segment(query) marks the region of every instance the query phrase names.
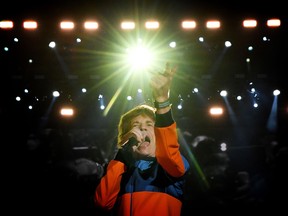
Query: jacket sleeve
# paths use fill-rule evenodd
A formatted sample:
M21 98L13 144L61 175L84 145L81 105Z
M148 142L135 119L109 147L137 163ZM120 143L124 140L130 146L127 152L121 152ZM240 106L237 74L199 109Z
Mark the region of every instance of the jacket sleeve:
M120 183L122 178L122 174L123 174L125 170L125 166L124 163L115 160L111 160L108 165L107 168L106 174L102 177L99 183L96 188L96 190L94 196L94 201L96 205L108 210L111 210L116 202L117 196L120 190Z
M168 174L174 177L180 177L184 175L186 171L185 164L179 149L180 147L179 142L178 144L178 139L176 127L176 123L174 121L170 126L164 127L155 127L156 143L157 143L156 148L156 157L158 162Z

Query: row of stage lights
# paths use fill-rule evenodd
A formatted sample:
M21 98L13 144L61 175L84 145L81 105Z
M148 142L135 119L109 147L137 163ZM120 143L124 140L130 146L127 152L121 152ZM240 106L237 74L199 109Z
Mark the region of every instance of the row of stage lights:
M208 107L210 115L215 117L219 116L223 116L225 108L220 105L218 103L213 104ZM68 116L66 117L73 116L75 113L75 107L71 106L64 105L66 103L62 103L64 104L59 108L59 112L61 116ZM101 110L105 110L106 106L105 104L104 97L101 93L98 97L99 107ZM179 99L178 104L176 104L177 109L180 110L183 108L183 103L184 99L179 95L178 97ZM228 95L228 91L226 90L221 90L219 93L220 96L225 99ZM54 98L55 99L61 96L61 93L56 90L52 92L53 99ZM257 98L258 93L257 93L255 88L251 87L250 92L253 96L255 98ZM273 89L273 96L276 97L281 93L279 89L275 89L274 91ZM19 102L23 100L23 96L17 95L19 96L16 96L15 100ZM134 98L130 95L126 97L127 101L132 101L136 98ZM253 100L253 107L256 108L258 107L258 104L257 100ZM198 88L194 88L192 92L194 94L198 94L199 90ZM35 108L34 107L33 103L28 105L28 109L32 110ZM87 92L87 88L82 88L81 90L84 95ZM235 99L241 102L242 98L239 94ZM29 89L24 89L25 94L29 94ZM137 92L141 95L142 93L142 89L138 89ZM38 101L39 103L39 99L36 97L32 97Z
M59 114L64 117L70 117L74 116L75 112L76 112L76 108L70 105L71 106L68 106L63 104L59 109ZM224 109L223 107L212 105L213 106L209 107L209 112L211 116L219 116L223 115ZM101 93L98 97L98 100L100 104L100 107L98 107L102 110L105 110L106 106L104 102L104 97ZM53 98L57 98L60 97L60 92L58 91L54 91L52 92ZM182 108L182 104L183 100L181 99L179 104L177 105L177 109L181 110ZM16 96L15 100L19 102L22 101L22 97L20 96ZM28 107L28 109L32 110L34 109L34 105L33 104L29 104ZM127 96L127 101L132 101L133 99L133 97L131 96ZM82 92L85 93L86 91L85 87L84 89L83 87ZM26 88L24 92L26 93L30 92ZM38 101L39 101L39 99L35 99ZM223 97L226 97L224 96L220 95Z
M192 30L197 28L198 24L195 20L183 20L181 23L181 28L185 30ZM96 30L100 28L99 22L92 20L87 21L83 22L82 27L86 30L92 30L90 31ZM22 22L22 27L27 30L36 30L40 24L35 20L26 20ZM76 23L72 21L66 20L62 20L59 24L60 29L67 30L72 30L76 28ZM222 24L220 20L209 20L205 22L205 27L208 29L220 29ZM256 19L244 19L241 25L245 28L256 28L259 24ZM136 29L136 22L132 21L121 21L120 28L124 30L131 30ZM281 26L281 20L277 18L273 18L266 20L266 26L270 28L277 28ZM15 23L11 20L2 20L0 23L0 29L8 30L15 28ZM160 22L156 20L150 20L145 22L144 27L151 30L160 28Z

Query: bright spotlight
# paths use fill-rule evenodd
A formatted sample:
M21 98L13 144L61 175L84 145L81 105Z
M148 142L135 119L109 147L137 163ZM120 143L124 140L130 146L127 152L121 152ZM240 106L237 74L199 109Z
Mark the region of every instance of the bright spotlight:
M226 97L228 94L229 93L225 90L222 90L220 93L220 94L222 97Z
M232 45L233 44L229 41L225 41L225 47L231 47Z
M192 92L195 93L199 92L199 89L198 88L194 88Z
M211 116L216 116L214 117L218 116L221 116L222 115L224 111L222 107L216 106L214 106L210 108L209 111L209 112Z
M60 92L58 91L53 91L52 95L54 96L52 97L59 97L60 96Z
M72 116L74 115L74 111L73 108L65 107L67 108L64 107L60 109L60 112L61 116L67 117Z
M273 91L273 95L276 96L280 94L280 90L277 89Z
M171 48L175 48L176 46L176 42L174 41L172 42L170 42L169 45Z
M141 45L137 45L139 46L128 48L127 51L127 59L126 59L129 65L131 65L132 69L144 69L148 68L152 61L153 57L152 58L152 53L145 47Z
M227 144L224 142L220 144L220 150L222 151L226 151L227 149Z
M52 41L49 43L49 47L51 48L55 48L56 46L56 42Z

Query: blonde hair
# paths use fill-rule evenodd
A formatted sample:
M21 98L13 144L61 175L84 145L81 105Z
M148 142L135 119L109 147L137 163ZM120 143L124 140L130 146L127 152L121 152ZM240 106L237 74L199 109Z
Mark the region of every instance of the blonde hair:
M153 120L155 121L155 113L156 109L154 107L144 104L137 106L125 113L120 117L120 120L118 125L118 129L117 146L120 147L120 144L124 135L131 130L132 125L131 123L134 118L141 115L143 116L147 116Z

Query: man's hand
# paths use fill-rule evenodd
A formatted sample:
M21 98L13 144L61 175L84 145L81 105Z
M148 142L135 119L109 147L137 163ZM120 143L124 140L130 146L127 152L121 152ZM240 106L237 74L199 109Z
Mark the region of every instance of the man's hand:
M151 86L154 99L155 100L158 102L163 102L169 99L169 94L172 80L177 70L177 66L174 66L172 69L170 66L169 61L166 65L164 72L165 73L155 75L151 78L150 82L150 86Z
M133 145L137 144L137 141L133 136L123 147L119 149L114 159L115 160L119 161L123 163L127 166L128 169L133 168L135 164L135 160L133 156Z

